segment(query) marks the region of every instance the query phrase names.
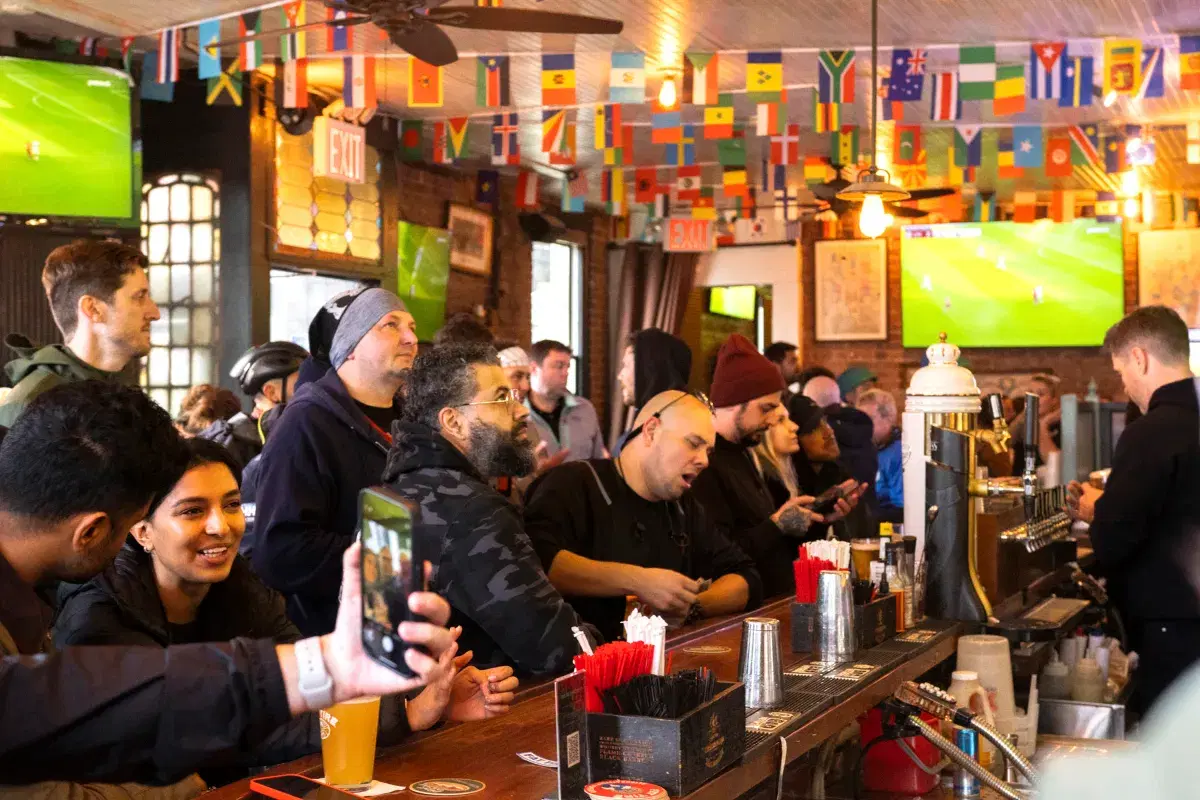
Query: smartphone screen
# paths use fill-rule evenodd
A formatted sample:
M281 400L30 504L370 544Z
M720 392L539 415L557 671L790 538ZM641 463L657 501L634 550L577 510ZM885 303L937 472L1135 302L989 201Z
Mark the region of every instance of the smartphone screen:
M272 777L256 778L251 783L251 791L260 796L297 798L297 800L345 800L347 793L298 775L287 775Z
M410 505L397 495L381 487L363 489L360 495L360 534L363 546L361 567L362 583L363 645L368 654L385 665L406 676L413 676L403 658L408 645L398 635L399 623L414 618L407 606L409 594L424 588L423 571L413 555L413 515Z

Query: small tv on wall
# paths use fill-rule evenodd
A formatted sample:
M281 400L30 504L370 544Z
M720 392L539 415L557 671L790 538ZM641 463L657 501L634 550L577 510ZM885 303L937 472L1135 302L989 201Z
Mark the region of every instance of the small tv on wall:
M0 214L23 217L78 218L130 222L134 216L135 166L131 88L125 72L103 66L0 55Z
M757 304L757 287L753 285L737 286L713 287L709 290L709 298L708 311L713 314L745 320L756 320Z
M1100 346L1108 328L1124 315L1124 259L1121 223L1081 219L1060 224L1045 219L1033 223L995 222L905 226L901 228L902 336L904 347L928 347L943 332L959 347Z

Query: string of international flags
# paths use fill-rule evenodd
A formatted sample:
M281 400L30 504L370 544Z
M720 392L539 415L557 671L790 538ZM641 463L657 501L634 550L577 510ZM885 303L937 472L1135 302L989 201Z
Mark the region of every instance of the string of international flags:
M1179 74L1166 74L1167 37L1154 37L1155 45L1136 39L1102 39L1103 57L1075 53L1066 41L1028 42L1028 59L1007 63L997 55L998 45L957 45L958 65L933 71L929 53L951 46L892 48L890 66L874 92L883 120L897 122L895 165L903 177L918 179L921 125L902 125L906 103L923 100L928 76L929 121L954 124L954 167L968 171L980 165L982 124L964 123L964 108L989 106L993 116L1008 116L1026 111L1030 101L1055 101L1059 107L1086 108L1097 100L1095 73L1100 70L1101 96L1162 97L1170 79L1183 91L1200 91L1200 35L1178 36ZM771 139L762 177L763 188L770 187L778 167L799 163L800 124L790 121L788 85L784 78L783 53L814 51L810 47L771 51L687 52L682 63L682 102L701 108L701 121L685 123L679 103L667 108L651 99L651 144L663 146L662 166L681 170L677 182L691 179L698 141L716 140L723 195L740 201L749 194L744 140L749 131ZM1040 127L1016 125L1000 139L999 166L1006 176L1038 164L1050 176L1065 175L1085 157L1113 172L1144 162L1146 152L1128 153L1124 142L1136 138L1123 131L1100 139L1094 125L1051 130L1044 144ZM343 102L351 109L374 109L378 103L375 54L353 52L355 29L332 25L324 31L325 51L310 56L308 33L296 30L281 37L276 101L284 108L302 108L308 105L307 72L310 59L341 58L343 69ZM646 55L639 52L613 52L611 57L607 102L596 105L593 145L603 153L602 198L611 209L624 207L623 168L633 164L633 127L643 124L624 121L622 106L647 104ZM813 93L811 123L802 127L831 135L828 155L805 154L805 178L812 184L827 179L830 164L855 164L859 153L858 126L842 124L846 106L855 104L857 50L816 50L817 84ZM541 151L552 166L569 167L576 163L579 138L572 112L577 106L576 53L543 53L541 58L541 106L532 122L541 124ZM513 54L475 55L476 106L491 112L491 161L496 167L521 164L519 126L529 117L512 109L511 74ZM239 44L235 60L223 69L221 52L210 45L220 40L220 18L196 24L199 47L197 75L209 83L209 102L241 101L242 75L263 65L262 41ZM157 51L146 53L144 64L153 80L143 82L143 97L169 100L169 87L179 79L180 27L160 31ZM444 69L407 58L407 105L412 108L438 108L444 105ZM466 156L471 115L431 122L433 161L449 165ZM756 107L749 129L735 118L733 94L720 91L717 74L723 59L745 52L745 92ZM425 121L405 120L400 124L401 158L414 161L425 156ZM292 28L307 23L305 2L294 0L278 6L282 23ZM264 9L245 12L237 16L240 35L263 32ZM575 202L579 179L564 194L564 204ZM129 65L131 39L122 39L122 56ZM328 20L347 15L343 9L325 8ZM703 204L707 187L700 186L696 202Z

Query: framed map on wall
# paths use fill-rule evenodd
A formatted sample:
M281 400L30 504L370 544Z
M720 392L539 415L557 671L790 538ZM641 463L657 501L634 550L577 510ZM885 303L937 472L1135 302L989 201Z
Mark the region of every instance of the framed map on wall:
M1200 229L1184 229L1143 231L1138 234L1139 306L1154 305L1165 305L1177 311L1190 329L1200 328Z
M826 240L815 243L814 271L815 341L854 341L887 340L887 317L886 308L887 274L886 241L881 240Z

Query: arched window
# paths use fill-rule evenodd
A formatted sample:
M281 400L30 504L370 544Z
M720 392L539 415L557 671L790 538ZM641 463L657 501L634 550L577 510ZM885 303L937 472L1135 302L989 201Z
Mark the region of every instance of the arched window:
M149 280L151 295L163 316L151 326L151 351L142 368L141 382L154 400L175 415L185 392L194 384L217 383L217 364L220 242L219 219L219 185L213 178L191 173L170 173L150 178L144 185L141 209L142 248L149 261Z

